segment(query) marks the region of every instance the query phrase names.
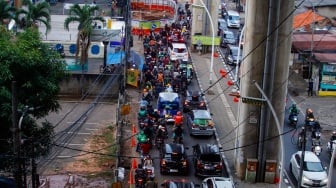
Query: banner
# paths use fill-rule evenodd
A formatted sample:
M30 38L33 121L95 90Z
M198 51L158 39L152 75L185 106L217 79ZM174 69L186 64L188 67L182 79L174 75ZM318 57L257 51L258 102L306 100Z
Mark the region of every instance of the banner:
M128 69L127 72L127 84L137 87L138 87L138 85L139 71L136 69Z

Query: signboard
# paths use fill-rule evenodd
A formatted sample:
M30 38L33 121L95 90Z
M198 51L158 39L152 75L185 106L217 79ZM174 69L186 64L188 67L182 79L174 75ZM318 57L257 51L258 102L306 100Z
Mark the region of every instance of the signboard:
M139 71L136 69L128 69L127 72L127 84L137 87L138 87L138 85Z
M202 45L210 45L211 47L212 43L212 36L207 36L197 35L193 35L191 39L193 45L197 45L199 42L197 41L200 41ZM214 37L214 45L219 46L220 44L220 37Z

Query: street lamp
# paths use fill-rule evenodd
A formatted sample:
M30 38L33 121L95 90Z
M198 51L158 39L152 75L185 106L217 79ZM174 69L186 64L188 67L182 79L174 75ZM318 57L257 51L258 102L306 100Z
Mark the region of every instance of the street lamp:
M272 114L275 121L275 123L277 127L279 135L281 148L281 155L280 174L280 178L279 187L281 187L283 177L283 170L284 162L283 164L284 156L284 145L283 138L281 134L281 127L280 122L275 111L271 102L267 96L259 85L255 80L254 83L254 84L259 91L262 95L264 99L265 99L268 106L271 111Z
M209 18L212 31L212 45L211 52L210 67L209 82L209 86L211 86L212 82L213 66L213 61L214 49L215 33L213 21L211 15L209 11L205 5L203 1L204 0L200 0L200 1L202 5L197 5L193 4L193 6L197 7L201 7L204 8L207 14L207 15Z
M242 58L240 61L241 50L241 46L240 46L242 42L243 34L244 36L245 25L244 25L240 33L239 40L238 49L237 58L238 56L237 61L237 63L235 73L234 81L236 85L236 86L235 90L238 91L238 86L237 88L238 80L238 73L239 67L242 62L240 62L244 60Z

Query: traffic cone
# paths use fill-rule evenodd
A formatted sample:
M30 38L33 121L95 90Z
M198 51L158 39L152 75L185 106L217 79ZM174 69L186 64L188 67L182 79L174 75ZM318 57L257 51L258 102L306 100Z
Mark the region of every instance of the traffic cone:
M132 130L133 134L136 134L137 132L136 127L133 123Z
M135 182L133 174L133 170L130 170L129 177L129 182L127 182L131 185L135 185Z
M239 102L239 99L236 95L233 99L234 102L237 103Z
M228 80L227 84L229 85L227 86L231 86L235 84L234 83L232 80Z
M135 136L132 136L131 141L131 147L135 147L136 145L136 141L134 137Z
M132 159L132 164L131 168L133 169L137 169L137 162L135 158Z

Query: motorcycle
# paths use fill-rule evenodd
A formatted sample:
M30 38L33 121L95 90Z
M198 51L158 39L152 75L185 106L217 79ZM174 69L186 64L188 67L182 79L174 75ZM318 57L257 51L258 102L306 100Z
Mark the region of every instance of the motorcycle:
M318 156L321 154L322 150L321 143L319 142L317 143L313 143L312 146L312 152L313 152Z
M135 187L138 188L145 188L146 180L147 179L145 170L144 169L137 167L139 168L135 170Z
M146 156L143 161L143 168L146 172L146 176L147 180L154 180L155 176L154 169L153 161L150 156Z
M161 137L156 137L155 144L158 150L159 148L159 150L163 147L164 143L164 139Z
M306 126L310 129L312 129L315 125L316 121L315 123L315 118L307 118L306 121Z
M291 114L289 118L290 124L292 126L296 127L298 120L298 115L296 114Z

